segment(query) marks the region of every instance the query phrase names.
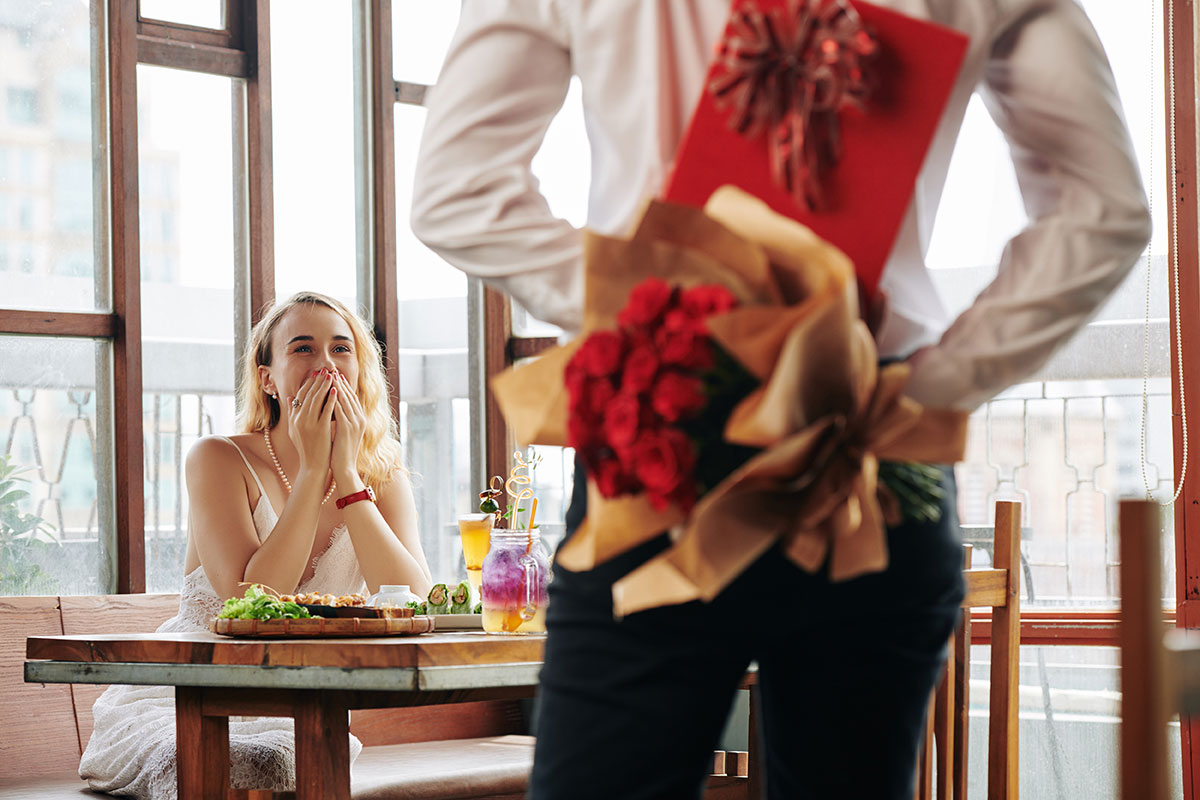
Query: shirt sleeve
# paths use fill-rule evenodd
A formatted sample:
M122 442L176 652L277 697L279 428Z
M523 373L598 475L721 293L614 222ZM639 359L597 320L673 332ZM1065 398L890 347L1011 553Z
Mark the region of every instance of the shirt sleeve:
M579 329L583 299L582 240L580 231L552 214L530 167L552 119L564 102L572 71L566 29L554 0L463 0L459 24L437 83L425 98L428 113L417 160L411 219L414 234L449 263L511 295L535 316L570 331Z
M994 42L979 88L990 113L1008 141L1029 223L1004 249L996 278L953 323L937 344L915 353L908 394L927 405L970 409L1033 373L1088 320L1128 273L1149 241L1150 221L1146 199L1110 67L1096 34L1083 11L1071 0L1031 3L1005 26Z

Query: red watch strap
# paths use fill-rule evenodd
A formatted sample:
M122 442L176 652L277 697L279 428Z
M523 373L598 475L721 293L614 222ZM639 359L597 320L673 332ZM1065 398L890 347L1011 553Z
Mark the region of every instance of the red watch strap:
M364 500L369 500L374 503L376 499L373 489L368 486L362 490L345 496L336 500L336 506L339 510L350 504Z

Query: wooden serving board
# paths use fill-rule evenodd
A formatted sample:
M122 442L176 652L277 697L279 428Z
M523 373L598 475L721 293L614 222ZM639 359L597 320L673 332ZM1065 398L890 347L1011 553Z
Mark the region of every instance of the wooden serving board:
M327 618L258 620L248 619L214 619L213 629L216 634L234 637L267 638L313 638L336 637L362 637L392 635L413 635L431 632L434 628L434 622L429 616L413 616L398 618Z

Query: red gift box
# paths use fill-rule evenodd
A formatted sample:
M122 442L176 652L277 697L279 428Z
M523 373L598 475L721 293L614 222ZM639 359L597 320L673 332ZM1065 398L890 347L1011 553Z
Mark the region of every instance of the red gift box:
M721 106L709 87L725 70L720 57L711 65L701 97L680 147L663 199L700 207L720 185L733 184L763 200L776 211L796 219L842 249L853 260L860 280L870 292L876 287L913 193L915 183L963 60L969 39L961 32L866 3L851 2L879 46L872 65L875 84L864 110L848 107L837 113L840 156L834 164L825 163L820 179L823 203L814 211L804 206L773 176L767 137L744 135L731 128L729 121L735 109ZM786 7L787 0L758 0L754 5L765 13ZM744 7L748 0L735 0L734 11ZM734 21L732 17L725 36L733 35Z

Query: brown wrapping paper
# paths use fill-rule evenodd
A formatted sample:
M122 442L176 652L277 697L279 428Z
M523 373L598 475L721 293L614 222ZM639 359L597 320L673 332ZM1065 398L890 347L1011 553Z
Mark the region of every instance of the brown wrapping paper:
M587 519L558 553L559 564L570 570L587 570L667 530L681 530L671 547L618 581L613 587L614 611L620 615L669 604L711 599L778 540L794 563L813 573L827 562L830 580L842 580L887 568L885 518L894 515L894 505L878 485L879 460L951 463L961 459L965 447L966 413L952 410L924 408L902 394L909 367L899 363L880 369L873 340L860 318L853 267L841 251L737 188L724 187L715 192L704 210L652 202L631 240L586 235L586 302L583 334L612 327L633 286L653 275L683 287L719 282L739 297L740 307L709 320L710 335L763 383L735 408L725 428L726 440L763 449L699 500L690 515L673 506L658 512L643 495L606 498L589 482ZM518 441L531 444L566 445L567 404L562 371L576 348L570 344L495 377L491 386Z

